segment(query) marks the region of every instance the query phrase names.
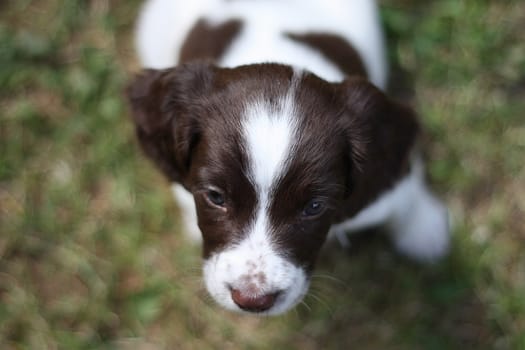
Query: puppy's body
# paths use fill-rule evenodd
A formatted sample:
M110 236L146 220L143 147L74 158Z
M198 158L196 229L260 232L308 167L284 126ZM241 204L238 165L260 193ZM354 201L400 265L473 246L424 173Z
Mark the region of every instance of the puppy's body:
M374 225L385 225L400 251L422 260L433 260L443 255L448 248L448 231L445 208L425 189L423 170L414 150L418 127L412 111L390 100L365 79L384 89L386 78L382 40L375 4L368 0L343 1L285 0L203 0L188 2L168 0L150 0L145 6L139 22L137 44L143 66L156 69L145 71L129 89L139 139L144 150L174 184L174 193L183 210L187 231L204 238L204 278L208 291L222 305L232 310L278 314L297 304L306 292L317 254L330 229L342 238L346 232Z
M315 48L290 38L289 34L301 35L310 34L326 34L335 35L351 44L360 55L371 80L376 86L384 88L386 81L386 69L382 36L375 1L365 0L332 0L328 1L310 0L197 0L189 2L169 0L150 0L146 4L140 18L137 30L137 47L143 66L151 68L167 68L182 62L211 57L220 67L234 67L250 64L271 62L285 64L308 70L329 81L342 81L345 77L345 72L333 61L324 56ZM201 28L201 35L187 39L196 26ZM202 50L185 53L185 46L200 46ZM212 46L224 44L226 49L218 54ZM344 48L338 46L333 50L336 55L343 55ZM238 28L231 23L239 23ZM230 25L230 29L223 30Z

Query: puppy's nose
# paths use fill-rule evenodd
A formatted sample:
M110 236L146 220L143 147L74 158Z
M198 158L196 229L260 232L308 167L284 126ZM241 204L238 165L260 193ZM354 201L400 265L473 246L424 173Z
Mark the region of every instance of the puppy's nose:
M242 309L246 311L255 312L262 312L267 310L271 308L274 304L276 299L280 292L273 293L254 296L249 294L245 294L241 290L231 288L231 294L232 300Z

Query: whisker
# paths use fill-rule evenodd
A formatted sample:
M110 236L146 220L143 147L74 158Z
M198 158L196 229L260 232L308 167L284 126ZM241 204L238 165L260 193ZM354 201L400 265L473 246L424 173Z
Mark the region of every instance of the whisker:
M315 294L315 291L310 291L307 296L308 297L310 297L316 301L320 304L325 308L327 309L331 316L332 315L334 314L334 310L332 306L325 300L321 297Z
M341 279L335 277L331 275L323 274L314 274L310 277L313 279L320 279L327 280L331 282L334 282L341 285L345 287L347 286L347 283Z
M312 312L312 309L311 308L305 300L304 299L299 303L302 305L304 305L309 312ZM297 310L296 311L297 313Z

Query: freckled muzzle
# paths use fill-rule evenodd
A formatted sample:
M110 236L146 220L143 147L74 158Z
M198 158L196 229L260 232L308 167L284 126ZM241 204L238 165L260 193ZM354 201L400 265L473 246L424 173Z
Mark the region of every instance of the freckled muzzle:
M281 314L289 310L299 303L308 290L309 280L305 271L282 258L274 254L257 255L243 250L242 246L214 255L204 263L204 282L209 293L217 303L229 310L240 312L259 313L270 315L276 315ZM259 259L252 259L255 255Z

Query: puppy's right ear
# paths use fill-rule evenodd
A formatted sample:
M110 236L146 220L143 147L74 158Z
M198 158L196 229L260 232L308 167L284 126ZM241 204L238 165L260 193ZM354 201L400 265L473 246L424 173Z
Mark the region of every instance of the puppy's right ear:
M170 181L183 183L191 165L191 154L199 139L201 121L199 116L203 114L198 112L199 100L210 90L212 77L212 69L209 64L199 63L162 70L147 69L138 74L126 89L128 99L139 142L144 152L159 168L166 175Z
M415 114L411 109L392 100L369 82L360 78L349 78L338 86L345 106L340 118L340 129L344 132L348 145L351 175L349 181L350 186L351 206L349 212L356 213L390 188L410 170L410 161L419 131L419 125Z

